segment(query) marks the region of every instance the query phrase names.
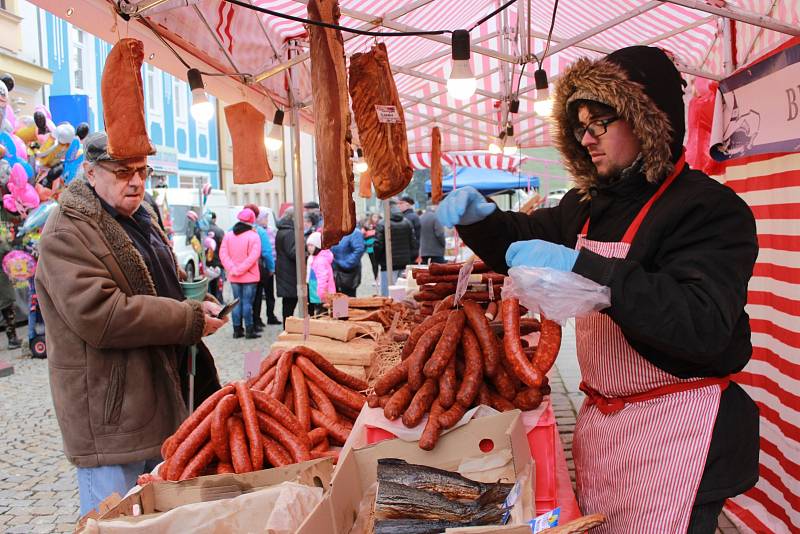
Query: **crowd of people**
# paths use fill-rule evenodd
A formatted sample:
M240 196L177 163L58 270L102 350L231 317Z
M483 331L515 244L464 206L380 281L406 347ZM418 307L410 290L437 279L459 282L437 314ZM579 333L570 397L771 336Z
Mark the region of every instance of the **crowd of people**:
M236 225L226 233L217 227L213 216L209 227L219 251L207 264L222 269L238 302L232 314L233 337L258 338L266 324L285 324L286 318L293 315L298 303L296 263L298 259L294 231L295 208L287 207L278 220L276 233L270 230L267 214L251 203L238 212ZM388 295L385 222L379 214L372 213L363 218L352 233L344 237L340 243L329 249L322 249L321 228L323 222L317 202L306 202L303 207L303 223L306 255L298 260L305 261L309 314L321 314L327 295L339 293L354 297L362 281L362 257L367 253L372 267L373 279L383 295ZM390 201L391 247L393 279L397 279L410 263L444 263L445 238L444 228L435 217L435 205L416 213L413 198L406 196ZM276 297L282 299L282 322L275 314ZM218 298L221 302L221 284L211 284ZM266 302L266 323L261 319L262 302Z

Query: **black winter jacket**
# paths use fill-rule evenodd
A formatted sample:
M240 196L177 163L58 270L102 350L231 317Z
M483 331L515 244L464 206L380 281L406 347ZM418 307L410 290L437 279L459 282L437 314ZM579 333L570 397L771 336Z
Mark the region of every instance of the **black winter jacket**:
M395 271L404 269L406 265L413 262L416 257L415 250L418 250L418 245L411 222L399 211L392 211L390 216L391 224L392 259L393 267ZM385 227L383 223L380 223L377 228L374 249L379 261L380 266L382 270L386 270L386 254Z
M275 241L276 255L276 269L275 273L276 281L276 296L282 298L297 298L296 253L294 230L294 221L292 215L285 215L277 224L277 232Z
M583 248L572 271L611 288L611 307L604 310L620 327L630 345L656 366L680 378L722 376L740 371L751 358L749 317L744 311L748 283L758 251L754 218L747 204L731 190L687 165L646 216L625 259L605 258ZM586 219L591 214L588 240L618 242L637 213L658 188L639 172L608 185L594 185L588 189L589 199L583 202L578 188L567 193L557 207L536 210L531 216L497 210L481 223L458 227L459 235L478 255L498 272L506 273L505 253L510 243L538 238L573 248ZM734 383L723 394L697 504L733 496L753 485L758 478L758 409L748 395Z

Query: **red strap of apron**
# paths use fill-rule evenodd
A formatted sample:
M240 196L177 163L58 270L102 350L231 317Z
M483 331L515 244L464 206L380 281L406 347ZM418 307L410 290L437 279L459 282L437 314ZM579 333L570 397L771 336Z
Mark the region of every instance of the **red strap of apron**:
M642 222L652 206L664 192L680 173L685 165L685 149L675 166L673 171L659 187L655 193L640 210L636 217L630 224L621 241L626 243L631 244ZM581 232L582 236L588 234L590 219L588 217Z
M730 385L730 376L720 377L705 378L695 381L677 383L659 387L646 392L622 397L605 397L597 391L589 386L585 382L581 382L579 389L584 392L587 396L589 404L596 405L602 414L609 415L621 410L629 403L650 400L666 395L693 390L715 385L719 385L722 392Z

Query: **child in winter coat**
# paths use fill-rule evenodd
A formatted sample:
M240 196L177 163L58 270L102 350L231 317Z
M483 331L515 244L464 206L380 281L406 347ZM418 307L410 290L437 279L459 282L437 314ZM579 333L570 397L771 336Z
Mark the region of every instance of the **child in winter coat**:
M309 315L313 316L323 311L322 303L327 295L336 292L333 269L332 270L333 256L330 250L321 248L321 232L312 232L307 239L308 258L307 263L307 277L309 304Z
M234 332L233 337L259 338L261 336L254 330L252 307L256 287L260 280L259 265L258 261L261 255L261 240L253 228L256 219L253 210L245 208L237 215L238 222L234 225L233 229L225 234L220 249L220 259L228 275L234 298L240 299L232 313L232 317ZM242 320L244 320L245 327L242 331Z

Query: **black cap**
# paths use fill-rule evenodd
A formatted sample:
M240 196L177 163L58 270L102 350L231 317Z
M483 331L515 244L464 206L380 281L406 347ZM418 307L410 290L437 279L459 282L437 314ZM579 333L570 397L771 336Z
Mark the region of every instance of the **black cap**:
M406 195L400 197L400 201L406 202L407 203L413 205L415 204L415 200L413 197Z
M84 156L87 162L92 163L106 161L116 161L108 154L108 139L107 134L103 131L99 131L90 134L85 137L83 142L84 148Z

